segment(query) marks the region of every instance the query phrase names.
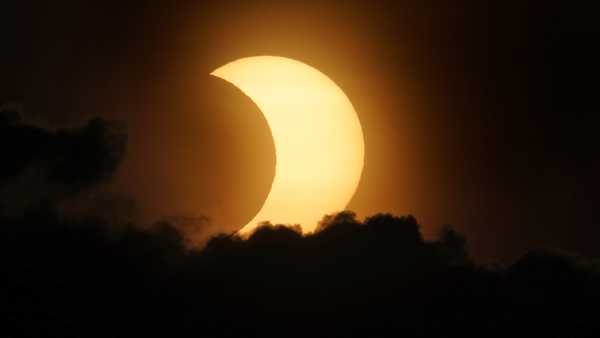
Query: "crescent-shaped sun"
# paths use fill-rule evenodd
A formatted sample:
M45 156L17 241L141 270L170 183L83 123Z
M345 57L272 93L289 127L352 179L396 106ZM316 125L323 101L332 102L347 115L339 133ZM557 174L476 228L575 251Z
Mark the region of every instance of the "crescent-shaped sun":
M216 69L210 74L232 83L252 99L265 116L274 140L276 159L276 170L270 191L260 211L240 231L243 235L253 231L260 222L265 221L280 224L301 224L303 232L313 232L323 215L343 210L354 194L360 179L364 162L364 142L362 130L356 111L344 92L328 77L316 69L301 62L288 58L272 56L256 56L237 60Z

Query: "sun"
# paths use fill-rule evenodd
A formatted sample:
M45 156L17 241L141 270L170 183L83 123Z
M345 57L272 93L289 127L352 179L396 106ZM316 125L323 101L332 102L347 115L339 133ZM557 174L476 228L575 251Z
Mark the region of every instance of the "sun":
M252 99L264 114L272 134L276 156L276 170L270 192L258 214L241 229L241 233L249 233L262 221L285 224L300 224L304 232L312 232L323 215L343 210L354 195L362 173L364 161L364 138L359 118L351 102L342 90L328 77L316 69L296 60L274 56L254 56L233 61L215 70L210 74L232 83Z

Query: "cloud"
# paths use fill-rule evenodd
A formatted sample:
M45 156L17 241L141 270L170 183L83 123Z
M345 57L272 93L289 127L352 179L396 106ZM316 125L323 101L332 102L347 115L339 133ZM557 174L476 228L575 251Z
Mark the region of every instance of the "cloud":
M123 127L115 123L99 118L91 120L83 126L78 128L50 130L22 122L20 117L13 110L5 110L0 113L0 145L3 162L0 172L0 195L3 201L1 208L3 214L19 214L30 208L36 208L43 204L55 205L60 202L96 188L111 179L125 154L127 136Z
M247 238L225 233L214 237L201 249L189 249L182 232L166 221L144 230L133 226L117 228L101 222L86 221L85 226L46 219L43 227L23 227L4 221L0 242L3 257L12 257L3 267L7 277L2 280L3 316L9 319L8 336L26 336L42 331L57 336L76 336L78 332L91 332L85 336L151 336L276 337L394 337L398 336L455 337L479 333L488 336L505 336L516 330L535 336L558 335L580 337L597 329L597 320L587 309L600 301L600 276L597 261L553 251L534 250L508 268L479 266L468 257L465 238L447 226L435 241L423 240L415 217L378 214L361 221L350 211L323 217L319 231L304 236L296 229L281 225L266 223Z
M508 267L478 265L469 257L467 239L450 226L444 227L436 240L424 240L416 217L380 213L361 220L350 210L323 217L315 233L302 235L299 226L264 223L247 238L232 234L210 235L218 231L205 217L178 216L166 218L150 227L134 224L135 202L125 196L103 192L101 187L111 179L124 155L127 138L122 126L97 118L80 127L53 131L24 123L17 113L0 117L0 142L5 165L0 168L0 190L3 212L0 216L0 254L4 278L0 279L2 336L23 337L42 335L99 337L114 336L174 337L195 335L217 337L448 337L478 335L503 337L517 333L529 336L592 336L599 328L593 310L600 300L600 266L596 260L552 250L533 250ZM63 212L77 217L59 217Z

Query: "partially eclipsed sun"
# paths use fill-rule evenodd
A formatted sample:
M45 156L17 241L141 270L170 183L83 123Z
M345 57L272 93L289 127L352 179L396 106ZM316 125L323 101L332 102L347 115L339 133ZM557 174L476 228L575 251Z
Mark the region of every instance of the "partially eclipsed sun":
M300 224L304 232L312 232L323 215L343 210L354 194L360 179L364 161L364 143L362 129L357 115L350 101L341 89L328 77L316 69L298 61L282 57L268 56L257 56L237 60L214 70L211 74L235 85L253 100L265 116L274 140L276 159L276 169L271 189L262 207L255 217L240 230L243 235L253 231L260 222L265 221L280 224Z

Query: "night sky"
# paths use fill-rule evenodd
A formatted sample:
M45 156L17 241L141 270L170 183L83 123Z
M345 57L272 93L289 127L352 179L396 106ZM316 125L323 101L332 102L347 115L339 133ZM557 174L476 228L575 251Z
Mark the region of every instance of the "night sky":
M366 150L365 170L357 192L348 207L362 217L381 212L416 216L425 238L434 238L444 224L449 224L466 236L470 254L479 262L511 261L533 248L550 247L598 257L599 219L597 215L600 163L597 150L599 51L596 45L600 34L596 11L589 4L555 5L545 2L437 2L431 1L278 3L274 2L158 3L61 1L36 4L4 3L0 23L0 101L21 103L25 121L51 129L78 126L97 116L122 123L128 134L127 152L115 175L102 189L135 200L135 218L146 223L173 216L206 221L204 235L234 231L259 209L272 179L274 155L266 124L254 106L234 88L207 75L218 66L241 57L269 54L295 58L319 69L338 83L355 105L364 130Z

